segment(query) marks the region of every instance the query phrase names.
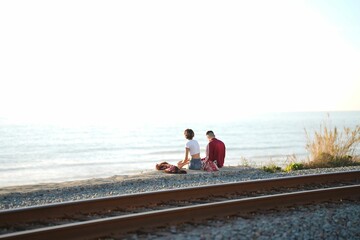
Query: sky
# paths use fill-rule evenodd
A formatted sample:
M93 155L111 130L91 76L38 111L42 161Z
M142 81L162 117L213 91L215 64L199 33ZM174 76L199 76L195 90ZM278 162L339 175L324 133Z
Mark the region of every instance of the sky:
M125 125L142 122L175 122L188 121L201 122L235 120L246 115L267 112L312 111L339 111L360 110L360 1L355 0L269 1L119 1L66 0L58 1L24 1L2 0L0 6L0 117L14 121L32 121L70 123L99 123Z

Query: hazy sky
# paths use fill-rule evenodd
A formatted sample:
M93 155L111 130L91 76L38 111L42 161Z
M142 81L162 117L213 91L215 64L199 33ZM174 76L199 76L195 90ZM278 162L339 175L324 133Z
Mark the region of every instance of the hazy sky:
M0 6L0 117L16 120L31 121L86 122L96 123L100 122L122 124L145 121L203 121L236 119L246 114L271 111L307 111L360 110L360 0L324 1L193 1L90 1L63 0L59 1L26 1L2 0Z

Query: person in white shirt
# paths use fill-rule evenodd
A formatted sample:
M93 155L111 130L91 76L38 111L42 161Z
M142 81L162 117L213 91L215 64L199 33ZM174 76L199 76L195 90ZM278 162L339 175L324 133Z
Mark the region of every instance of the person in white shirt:
M181 168L186 165L189 164L189 169L196 170L200 170L202 165L201 159L200 156L200 148L199 143L195 140L193 138L195 135L193 130L191 129L187 129L184 131L184 135L187 140L185 147L185 156L184 160L178 162L178 167ZM191 157L191 159L189 159L189 158L189 153Z

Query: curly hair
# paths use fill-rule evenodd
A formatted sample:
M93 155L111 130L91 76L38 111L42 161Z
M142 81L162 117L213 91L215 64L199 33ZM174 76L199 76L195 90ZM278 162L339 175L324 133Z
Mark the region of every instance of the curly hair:
M191 140L192 140L195 135L193 130L191 129L186 129L184 132L184 134L186 138L186 139Z

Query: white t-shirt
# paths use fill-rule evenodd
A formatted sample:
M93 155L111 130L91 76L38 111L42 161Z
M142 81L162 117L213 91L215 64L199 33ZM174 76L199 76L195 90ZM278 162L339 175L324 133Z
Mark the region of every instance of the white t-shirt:
M190 149L190 155L192 155L200 153L200 148L199 143L195 140L188 140L185 146L185 147Z

